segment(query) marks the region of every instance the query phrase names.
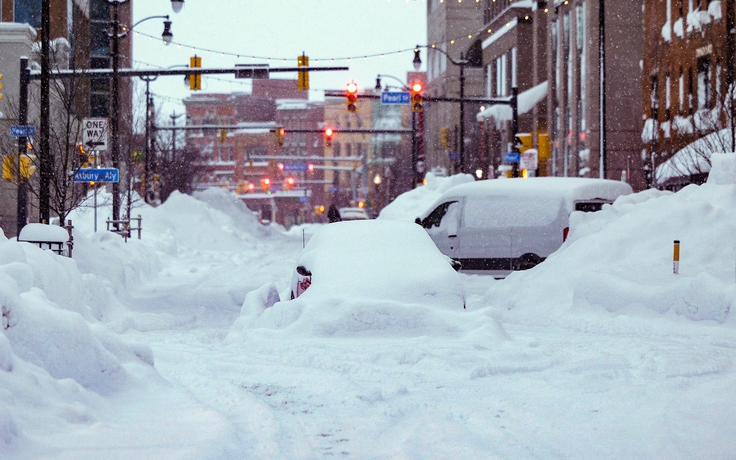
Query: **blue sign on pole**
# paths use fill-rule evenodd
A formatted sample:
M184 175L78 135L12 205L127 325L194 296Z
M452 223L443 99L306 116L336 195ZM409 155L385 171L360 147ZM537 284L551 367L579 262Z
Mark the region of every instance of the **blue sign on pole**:
M308 169L308 164L304 163L290 164L286 163L288 164L284 164L284 171L307 171Z
M507 163L519 163L521 157L520 153L516 153L511 152L507 153L506 153L504 157L504 161Z
M300 199L300 202L309 202L309 197L305 196L302 196L298 199Z
M406 105L410 104L411 97L409 92L381 92L381 104L398 105Z
M98 169L85 168L78 170L74 178L74 182L78 183L95 182L105 183L110 182L119 182L119 170L114 168Z
M460 156L459 152L452 152L448 153L448 156L451 161L459 161L460 157Z
M15 125L10 127L10 135L14 137L32 137L36 135L36 127L32 125Z

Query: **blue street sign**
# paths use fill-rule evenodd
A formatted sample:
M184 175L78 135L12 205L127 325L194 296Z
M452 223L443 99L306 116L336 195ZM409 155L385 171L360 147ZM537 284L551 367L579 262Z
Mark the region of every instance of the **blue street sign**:
M381 104L390 104L406 105L410 104L411 96L409 92L381 92Z
M516 153L510 152L505 154L504 158L504 162L509 163L519 163L521 157L520 153Z
M284 165L284 171L307 171L308 169L308 164L304 163L292 164L287 164L289 163L285 164Z
M301 196L300 198L300 202L309 202L309 197L305 196Z
M452 152L448 153L448 156L451 161L459 161L460 157L460 156L459 152Z
M79 169L74 178L74 182L80 183L93 182L107 183L108 182L119 182L119 170L111 168L103 169L93 169Z
M15 125L10 127L10 135L14 137L32 137L36 135L36 127L32 125Z

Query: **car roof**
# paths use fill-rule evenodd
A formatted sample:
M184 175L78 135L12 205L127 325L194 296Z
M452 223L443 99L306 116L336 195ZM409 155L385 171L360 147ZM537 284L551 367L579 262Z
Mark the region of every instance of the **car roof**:
M613 201L619 196L632 193L632 187L625 182L613 180L590 178L552 177L538 177L532 178L495 179L479 181L461 184L453 187L444 192L441 196L429 209L425 210L425 215L433 210L440 204L454 198L473 196L520 197L541 196L549 198L559 198L565 201L568 210L573 211L575 202L583 200L600 200Z

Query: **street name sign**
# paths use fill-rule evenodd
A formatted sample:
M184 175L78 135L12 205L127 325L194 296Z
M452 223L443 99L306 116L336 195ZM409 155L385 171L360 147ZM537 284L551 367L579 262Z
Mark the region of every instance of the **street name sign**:
M14 137L32 137L36 135L36 127L32 125L15 125L10 127L10 135Z
M517 153L510 152L505 154L504 158L504 162L509 163L519 163L521 155Z
M97 182L103 183L112 182L119 183L119 170L112 168L92 169L94 168L83 168L78 170L74 178L74 182L78 183Z
M304 163L300 163L292 164L286 163L288 164L284 164L284 171L307 171L308 169L308 164Z
M411 96L409 92L381 92L381 103L391 105L406 105L410 104Z
M460 160L460 156L459 152L449 152L448 155L449 160L454 161L458 161Z
M91 149L98 150L107 150L108 140L108 128L109 124L107 118L84 118L82 127L83 133L83 145Z

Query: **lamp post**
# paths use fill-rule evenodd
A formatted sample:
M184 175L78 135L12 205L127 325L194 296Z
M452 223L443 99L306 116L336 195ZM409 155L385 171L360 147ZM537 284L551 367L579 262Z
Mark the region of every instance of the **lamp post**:
M108 4L113 7L112 29L108 34L112 41L112 50L111 107L110 114L111 154L112 165L114 169L119 169L119 114L120 110L119 105L119 41L126 36L129 30L146 20L157 18L165 18L163 37L164 44L168 45L173 37L171 30L171 23L166 16L153 16L145 18L137 22L129 29L120 25L119 12L120 5L127 3L131 0L106 0ZM120 217L120 196L118 183L113 183L113 193L112 208L113 220L117 221ZM172 0L172 9L176 12L180 11L183 6L183 0Z
M449 54L440 48L434 47L433 49L440 52L446 56L450 63L460 68L460 74L459 78L460 86L460 99L459 128L459 168L461 173L465 173L464 149L465 143L464 134L465 136L464 117L464 91L465 79L464 68L470 64L470 60L466 60L462 52L460 56L460 60L456 61L449 56ZM413 62L414 67L418 70L421 64L420 52L419 51L420 46L416 45L414 52L415 54Z

